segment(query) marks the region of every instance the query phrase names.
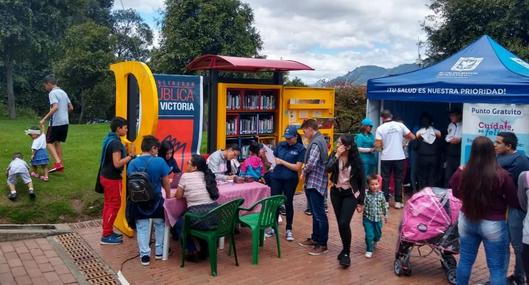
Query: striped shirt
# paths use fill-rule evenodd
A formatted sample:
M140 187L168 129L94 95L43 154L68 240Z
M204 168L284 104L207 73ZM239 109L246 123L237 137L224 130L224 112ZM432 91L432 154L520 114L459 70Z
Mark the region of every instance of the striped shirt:
M214 202L211 198L207 190L203 172L199 171L195 171L182 174L178 186L184 190L184 199L186 197L187 207L195 206L205 204L209 204Z
M381 222L383 218L387 215L386 205L386 201L383 193L379 191L374 193L370 191L366 191L365 200L364 205L363 216L373 222Z
M316 189L320 194L325 195L326 191L327 191L328 177L327 173L325 171L325 163L321 159L320 155L320 151L317 145L313 144L311 148L309 153L309 157L303 169L303 174L305 177L305 189Z

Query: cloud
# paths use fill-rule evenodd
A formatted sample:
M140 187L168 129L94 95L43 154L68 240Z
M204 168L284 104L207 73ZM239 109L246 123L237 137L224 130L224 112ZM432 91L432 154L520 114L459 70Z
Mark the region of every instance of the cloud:
M160 39L160 29L158 24L162 19L161 13L164 8L164 0L115 0L113 8L115 10L124 9L134 9L151 28L153 32L153 46L158 48Z
M377 65L385 67L391 67L404 63L414 62L417 57L417 39L425 40L425 36L419 25L429 13L426 0L366 0L362 1L338 0L329 1L313 0L298 1L290 0L244 0L253 8L255 16L255 25L263 40L263 49L261 53L270 58L276 59L280 58L297 60L313 67L316 71L292 72L290 76L297 76L309 84L323 78L332 79L362 65Z
M392 67L400 64L414 62L417 57L417 41L426 38L419 25L429 13L427 6L428 0L333 0L329 1L315 0L242 0L254 10L255 26L263 39L263 48L261 53L271 59L288 59L300 61L313 67L316 71L292 72L291 76L297 76L307 83L313 83L320 79L331 79L344 74L360 65L377 65L385 67ZM153 18L164 6L163 0L121 0L126 8L135 8L155 30ZM121 1L117 0L114 5L117 9L121 9Z
M164 7L164 0L115 0L114 3L114 9L122 9L122 3L125 9L131 8L136 10L139 12L148 12L155 11Z

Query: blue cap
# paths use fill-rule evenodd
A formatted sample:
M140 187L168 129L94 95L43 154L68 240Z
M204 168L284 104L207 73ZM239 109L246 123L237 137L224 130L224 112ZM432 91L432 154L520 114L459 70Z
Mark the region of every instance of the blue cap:
M293 125L289 125L285 130L283 137L286 137L284 138L289 139L297 136L297 133L298 127Z
M368 118L364 118L361 122L361 125L365 126L369 126L373 127L374 125L373 121L372 120Z

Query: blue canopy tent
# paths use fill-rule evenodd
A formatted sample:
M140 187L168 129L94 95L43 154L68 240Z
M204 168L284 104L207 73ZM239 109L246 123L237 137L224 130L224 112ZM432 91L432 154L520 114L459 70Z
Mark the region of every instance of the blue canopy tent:
M417 130L421 113L426 112L433 118L435 127L444 133L448 124L448 112L456 105L460 110L463 103L520 104L529 104L529 64L525 62L500 45L486 34L455 54L436 64L419 70L401 74L368 80L367 87L367 116L375 122L380 123L380 111L387 108L398 118L402 120L413 131Z
M434 65L416 71L369 80L367 84L367 96L368 100L367 115L375 122L379 122L379 113L382 108L391 110L402 119L412 125L417 121L419 116L418 112L428 111L439 122L439 118L446 120L448 110L453 103L478 103L529 104L529 64L510 52L488 36L484 35L476 41L450 57ZM442 129L442 123L438 128Z

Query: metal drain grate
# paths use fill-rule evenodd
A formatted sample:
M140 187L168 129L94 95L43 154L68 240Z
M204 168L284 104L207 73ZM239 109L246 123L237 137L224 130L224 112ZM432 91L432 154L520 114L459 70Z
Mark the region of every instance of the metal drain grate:
M80 272L85 276L88 283L96 285L118 285L119 283L115 278L113 272L103 263L99 259L92 251L89 246L85 244L79 234L75 233L67 233L69 234L58 235L56 238L64 248L66 252L70 255L74 262L78 267Z

